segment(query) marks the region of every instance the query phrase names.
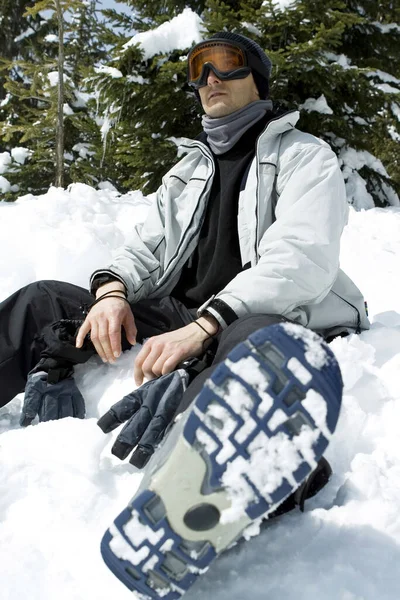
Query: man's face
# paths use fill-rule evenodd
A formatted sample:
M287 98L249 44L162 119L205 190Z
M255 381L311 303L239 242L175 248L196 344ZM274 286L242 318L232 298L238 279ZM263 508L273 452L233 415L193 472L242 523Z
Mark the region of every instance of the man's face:
M259 94L252 74L249 74L246 78L222 81L210 68L206 85L198 89L202 105L205 112L209 117L216 118L226 116L259 99Z

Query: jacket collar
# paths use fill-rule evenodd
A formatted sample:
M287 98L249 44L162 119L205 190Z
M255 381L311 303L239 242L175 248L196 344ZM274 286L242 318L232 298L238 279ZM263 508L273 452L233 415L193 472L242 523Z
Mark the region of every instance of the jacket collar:
M267 139L275 137L294 128L299 119L300 115L299 110L293 110L284 113L272 118L268 123L258 138L263 142ZM179 141L178 156L188 152L188 147L192 148L197 147L202 147L207 150L207 153L210 154L210 149L206 143L207 135L202 131L195 139L185 138L180 138Z

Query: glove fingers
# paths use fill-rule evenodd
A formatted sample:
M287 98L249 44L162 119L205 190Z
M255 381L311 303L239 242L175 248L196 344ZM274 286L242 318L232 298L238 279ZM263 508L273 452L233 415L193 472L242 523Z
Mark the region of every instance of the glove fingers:
M98 420L97 424L105 434L110 432L129 419L138 411L142 403L141 396L142 394L136 390L130 394L129 394L116 403Z
M20 419L20 425L24 427L29 426L38 414L40 410L42 402L42 395L46 385L47 374L40 372L29 376L26 384L24 401Z
M135 446L137 447L131 458L130 462L139 468L142 468L154 451L155 447L162 438L166 428L172 419L186 387L188 374L183 370L179 370L146 383L114 405L97 423L106 434L128 419L128 421L117 438L112 448L112 453L123 461Z
M84 419L86 414L85 402L83 397L78 388L76 388L76 392L73 397L73 416L80 419Z
M126 443L122 442L117 439L114 443L111 450L112 454L114 455L121 460L124 460L129 454L133 448L134 446L131 444Z
M160 415L154 417L149 424L147 428L143 433L140 439L140 446L145 446L148 448L153 448L153 452L156 446L161 440L169 421L164 418L165 417Z
M133 447L137 445L148 426L152 418L152 415L146 407L141 407L128 422L124 427L118 436L112 448L112 453L123 461L126 458Z
M176 371L173 377L169 378L168 387L159 401L155 415L153 416L146 429L143 433L137 446L130 459L130 463L140 469L146 465L154 452L156 447L162 439L175 414L177 408L181 401L182 395L185 388L185 380Z
M69 378L56 384L47 386L46 391L43 395L43 399L39 414L39 421L43 422L60 419L68 417L76 417L83 418L85 415L85 407L84 400L73 379Z
M133 453L129 462L134 466L140 469L144 468L150 459L154 452L154 448L145 448L140 445L139 444Z
M163 437L166 429L170 421L165 419L163 416L159 415L154 417L149 424L146 430L141 437L140 442L130 458L130 463L140 469L145 466L154 452L156 447Z
M39 412L39 422L45 422L53 420L57 420L59 417L59 401L49 394L43 394L41 406Z

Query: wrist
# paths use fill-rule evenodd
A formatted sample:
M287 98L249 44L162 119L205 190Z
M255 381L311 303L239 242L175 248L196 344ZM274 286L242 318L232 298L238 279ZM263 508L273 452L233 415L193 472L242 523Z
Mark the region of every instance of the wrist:
M126 298L126 290L124 285L120 282L116 281L112 281L102 285L96 292L96 300L108 293L112 292L117 295L121 294L121 298Z
M214 336L218 334L220 329L220 325L216 319L211 315L206 314L208 315L203 315L195 320L206 330L210 337Z

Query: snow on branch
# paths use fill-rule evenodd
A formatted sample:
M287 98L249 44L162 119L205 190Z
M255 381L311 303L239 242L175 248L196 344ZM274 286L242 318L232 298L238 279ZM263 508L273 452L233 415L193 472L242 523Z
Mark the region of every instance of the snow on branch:
M124 45L124 50L135 44L139 43L144 53L144 60L151 59L154 55L161 53L165 54L176 49L183 50L187 49L194 43L200 42L202 38L202 21L200 17L189 8L185 8L181 14L164 23L156 28L145 32L139 33L132 37L131 40Z

